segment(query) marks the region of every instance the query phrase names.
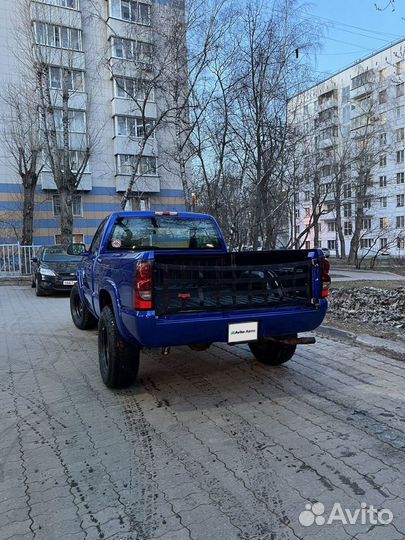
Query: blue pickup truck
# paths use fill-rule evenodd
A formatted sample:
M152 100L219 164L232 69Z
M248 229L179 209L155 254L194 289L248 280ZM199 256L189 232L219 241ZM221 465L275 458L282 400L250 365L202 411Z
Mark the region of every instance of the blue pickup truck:
M313 338L298 338L296 334L316 329L325 317L330 283L329 264L321 250L280 250L253 252L228 252L223 236L214 218L208 215L182 212L118 212L106 217L97 229L89 250L84 252L77 274L77 283L71 291L70 302L71 316L76 327L83 330L98 326L98 351L101 376L106 386L114 388L129 386L136 380L141 348L159 347L166 355L172 346L187 345L195 350L204 350L216 341L234 344L247 343L254 356L261 362L271 365L281 365L293 356L297 344L314 342Z

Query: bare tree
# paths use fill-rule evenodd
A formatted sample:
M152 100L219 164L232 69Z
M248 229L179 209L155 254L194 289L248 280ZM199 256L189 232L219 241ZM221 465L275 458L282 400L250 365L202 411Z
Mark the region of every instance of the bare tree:
M6 94L1 97L7 107L7 112L3 120L4 129L1 135L5 146L8 150L12 167L17 173L21 179L23 188L22 198L23 198L21 213L22 221L22 229L21 244L30 246L33 242L33 223L35 191L42 168L42 145L39 133L39 122L38 107L35 93L30 85L26 82L25 87L10 84Z
M84 93L84 71L75 66L75 56L82 47L81 31L75 28L74 19L70 23L65 19L55 22L51 7L31 0L22 0L19 12L19 26L17 30L17 37L20 41L23 54L21 58L26 77L35 79L36 102L38 103L39 125L44 162L43 171L50 170L60 198L60 220L61 242L66 245L71 242L73 230L73 216L72 199L75 192L79 187L87 166L91 151L95 142L96 134L90 132L86 111L90 102ZM81 111L71 106L73 96L80 91L84 98ZM73 12L72 17L78 16Z

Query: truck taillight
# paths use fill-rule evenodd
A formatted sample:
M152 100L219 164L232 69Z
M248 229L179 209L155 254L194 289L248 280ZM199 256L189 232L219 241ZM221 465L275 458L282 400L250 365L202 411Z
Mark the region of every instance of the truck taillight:
M149 310L153 309L152 294L152 262L141 262L137 264L135 273L134 294L134 308L137 310Z
M323 259L321 269L322 267L322 289L321 296L322 298L326 298L329 294L331 285L331 279L329 274L330 268L330 264L328 260L327 259Z

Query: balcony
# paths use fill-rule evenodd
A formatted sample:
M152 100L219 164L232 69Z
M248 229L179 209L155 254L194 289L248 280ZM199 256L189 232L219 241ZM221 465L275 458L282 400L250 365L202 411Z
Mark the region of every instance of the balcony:
M114 155L121 154L126 154L135 155L139 154L140 149L140 145L141 139L131 138L127 136L115 136L113 140L113 151ZM145 148L143 152L146 155L157 155L157 146L156 139L150 138L147 142Z
M42 190L57 190L57 187L54 181L52 173L47 171L43 171L40 175L40 181ZM92 187L92 177L91 173L84 173L81 180L77 190L86 191L91 191Z
M32 20L45 21L50 24L75 28L82 29L82 19L80 11L76 10L40 2L34 0L31 4L31 16Z
M141 177L136 180L132 190L133 192L144 193L160 193L160 176L147 176ZM122 192L126 191L130 177L129 175L116 175L115 179L116 187L116 192Z
M365 95L370 93L372 89L372 86L375 82L375 74L374 70L368 70L356 76L352 79L352 83L351 87L350 94L351 99L358 99Z
M137 105L135 101L129 98L127 99L114 97L111 101L112 112L112 116L120 115L141 117L141 114ZM145 111L145 117L150 118L157 118L156 102L150 102L146 104Z

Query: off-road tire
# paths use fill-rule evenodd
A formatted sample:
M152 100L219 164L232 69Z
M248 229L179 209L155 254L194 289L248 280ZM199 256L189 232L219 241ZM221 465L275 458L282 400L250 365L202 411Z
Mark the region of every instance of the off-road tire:
M256 359L262 363L273 366L280 365L291 359L294 354L296 349L296 345L287 345L273 341L262 340L262 341L253 342L249 343L249 347ZM282 337L286 338L297 337L296 335L291 335Z
M119 333L114 315L112 310L109 306L105 306L102 311L98 324L98 347L100 374L105 385L110 388L124 388L129 386L135 382L139 367L140 348L125 342Z
M97 320L90 311L82 300L79 291L77 282L71 289L70 298L70 306L71 316L74 323L77 328L83 330L91 329L97 327Z

